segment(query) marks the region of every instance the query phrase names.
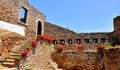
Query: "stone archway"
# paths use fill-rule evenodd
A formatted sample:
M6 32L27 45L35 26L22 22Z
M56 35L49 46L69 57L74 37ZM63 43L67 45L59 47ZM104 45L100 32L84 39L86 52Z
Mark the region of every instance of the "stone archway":
M37 29L37 35L43 34L42 33L42 24L39 20L37 26L38 26Z

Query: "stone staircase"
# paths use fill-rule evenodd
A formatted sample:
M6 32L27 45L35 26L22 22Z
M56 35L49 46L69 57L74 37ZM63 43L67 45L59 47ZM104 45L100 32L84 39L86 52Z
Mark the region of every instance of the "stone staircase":
M52 62L52 60L50 58L50 54L53 49L51 49L51 47L53 48L53 46L46 45L45 44L41 45L40 44L37 48L36 46L36 53L34 55L30 55L33 53L31 51L30 54L26 55L28 56L26 61L25 62L24 64L22 59L21 59L21 55L24 51L26 48L21 48L23 47L17 48L17 49L12 51L10 54L11 55L8 59L7 57L5 61L1 63L1 65L12 70L21 70L26 68L27 65L29 67L33 70L61 70L63 69L59 69L56 63ZM20 59L22 60L18 63L20 63L20 65L16 64L16 58ZM16 69L11 69L14 68Z
M11 56L7 58L6 59L5 61L1 63L3 67L4 66L10 68L18 67L17 66L16 58L17 60L20 59L21 61L21 55L23 51L24 53L25 48L19 48L18 50L14 51L13 50L10 54ZM18 64L20 62L19 60Z

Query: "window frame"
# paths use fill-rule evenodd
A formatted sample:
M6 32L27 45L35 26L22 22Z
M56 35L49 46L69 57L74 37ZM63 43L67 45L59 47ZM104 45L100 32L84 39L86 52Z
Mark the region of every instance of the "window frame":
M98 43L98 38L93 38L92 41L94 43Z
M81 44L81 39L76 39L76 44Z
M56 45L57 44L57 40L53 40L53 44Z
M64 39L60 39L60 43L61 45L65 45L65 40Z
M72 45L71 44L73 43L72 39L68 39L68 44Z
M106 42L106 38L102 38L100 39L101 41L99 42L104 43Z
M90 39L84 39L84 43L90 43Z
M29 9L27 7L23 6L20 7L19 19L19 23L23 25L28 25L28 17ZM24 14L25 22L22 22L21 19L21 8L25 11Z

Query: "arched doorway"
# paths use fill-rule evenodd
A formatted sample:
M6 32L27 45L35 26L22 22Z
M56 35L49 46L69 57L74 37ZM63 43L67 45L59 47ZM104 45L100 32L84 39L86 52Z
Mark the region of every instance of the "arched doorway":
M38 35L42 34L42 25L40 21L38 21L38 23L37 34Z

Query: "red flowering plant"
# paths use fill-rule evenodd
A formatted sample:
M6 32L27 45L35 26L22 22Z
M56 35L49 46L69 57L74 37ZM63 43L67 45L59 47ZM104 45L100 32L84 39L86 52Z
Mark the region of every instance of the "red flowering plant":
M85 48L85 46L81 44L80 44L76 46L77 50L83 51Z
M64 47L60 45L58 45L57 48L57 52L62 52L64 49Z
M47 42L47 40L48 36L44 35L43 37L43 41L46 42Z
M30 50L28 48L25 50L24 51L21 55L21 59L25 58L25 56L26 58Z
M38 35L37 36L37 40L40 41L41 44L43 44L44 40L44 35L40 35L42 34Z
M47 39L47 41L50 45L52 43L53 39L52 37L48 36Z
M43 36L45 35L40 35L42 34L38 35L37 36L38 41L39 41L43 40Z
M97 46L97 51L103 51L105 49L105 45L100 43L100 44L97 45L96 48Z
M31 43L31 47L34 48L37 46L38 42L37 40L32 40Z
M101 60L103 58L104 54L105 45L100 43L101 44L99 44L95 47L97 47L97 53L96 60Z
M38 40L42 42L51 43L53 41L52 37L45 35L37 35Z

